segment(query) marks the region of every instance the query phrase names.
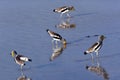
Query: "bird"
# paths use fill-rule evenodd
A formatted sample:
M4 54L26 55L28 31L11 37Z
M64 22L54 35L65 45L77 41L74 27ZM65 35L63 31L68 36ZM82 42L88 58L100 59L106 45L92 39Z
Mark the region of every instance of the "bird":
M52 12L61 13L60 17L62 17L62 15L66 13L69 18L71 16L67 13L73 11L76 9L72 6L63 6L58 8L52 10L54 11Z
M32 59L29 58L25 56L18 54L17 53L15 50L12 50L11 53L11 55L14 59L17 64L21 66L21 70L25 64L25 62L29 61L32 62Z
M100 35L98 38L98 41L96 42L89 48L84 52L84 55L91 54L93 60L93 54L91 53L95 52L98 57L99 51L101 48L103 44L103 41L106 37L104 35Z
M59 34L48 29L46 29L47 33L53 38L52 42L55 41L56 41L56 45L58 41L63 43L64 44L68 43L67 42L66 39L62 38L63 37Z

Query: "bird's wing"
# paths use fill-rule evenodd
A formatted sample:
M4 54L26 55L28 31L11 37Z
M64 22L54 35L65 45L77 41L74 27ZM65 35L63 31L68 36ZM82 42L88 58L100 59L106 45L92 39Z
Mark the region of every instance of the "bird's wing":
M63 37L60 36L62 35L60 35L57 33L51 31L52 34L50 35L53 37L58 39Z
M21 59L19 60L28 61L28 58L23 56L19 58Z
M55 34L53 37L58 39L62 39L61 35L60 35L56 33Z
M96 49L99 44L98 42L94 43L88 50L88 51L92 52Z

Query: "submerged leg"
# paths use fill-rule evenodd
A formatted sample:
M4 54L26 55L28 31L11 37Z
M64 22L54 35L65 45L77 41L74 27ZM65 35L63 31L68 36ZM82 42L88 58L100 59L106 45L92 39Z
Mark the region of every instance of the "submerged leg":
M60 18L62 18L63 14L62 12L60 15Z
M94 65L94 57L92 53L90 53L90 54L92 58L92 62Z
M99 56L99 52L97 50L96 55L98 59Z
M99 59L97 59L97 66L100 67Z
M67 17L71 18L70 17L70 16L67 12Z
M94 59L94 57L92 53L90 53L90 54L92 58L93 61Z
M24 76L24 73L22 69L21 71L21 75Z
M52 40L52 43L54 43L54 40Z
M56 40L55 42L57 46L58 42L58 41Z
M23 71L23 66L22 65L20 66L22 71Z
M97 56L97 62L98 68L100 65L100 63L99 56Z
M54 40L52 40L52 47L54 50Z
M55 44L55 48L58 48L58 41L56 39Z

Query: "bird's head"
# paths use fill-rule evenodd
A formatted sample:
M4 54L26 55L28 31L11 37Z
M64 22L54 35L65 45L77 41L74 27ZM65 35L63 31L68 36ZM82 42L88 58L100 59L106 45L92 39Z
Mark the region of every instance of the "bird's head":
M74 11L76 9L72 6L71 6L68 8L72 11Z
M14 50L12 50L11 55L13 57L15 57L17 54L18 53Z
M99 40L103 41L106 37L103 35L102 34L99 38Z

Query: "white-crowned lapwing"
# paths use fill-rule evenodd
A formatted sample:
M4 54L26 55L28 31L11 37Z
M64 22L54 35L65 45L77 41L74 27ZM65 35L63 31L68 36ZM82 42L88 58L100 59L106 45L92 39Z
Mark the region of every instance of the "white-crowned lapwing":
M25 62L30 61L31 63L32 59L29 59L29 58L22 55L17 54L17 53L14 49L11 53L12 57L14 58L15 62L21 66L21 70L22 68L25 64Z
M65 39L63 38L62 37L62 36L57 33L52 31L48 29L45 31L47 31L49 35L53 38L52 42L55 41L56 41L57 44L58 41L64 43L62 44L66 44L67 43Z
M93 54L91 53L95 52L98 57L99 51L101 48L103 44L103 39L104 41L105 37L106 36L103 35L99 36L98 41L95 43L83 53L86 55L87 54L91 54L93 60Z
M68 14L70 11L74 11L76 9L72 6L63 6L58 8L57 8L53 10L53 12L60 13L61 13L60 17L62 17L62 15L66 13L69 18L71 16Z

